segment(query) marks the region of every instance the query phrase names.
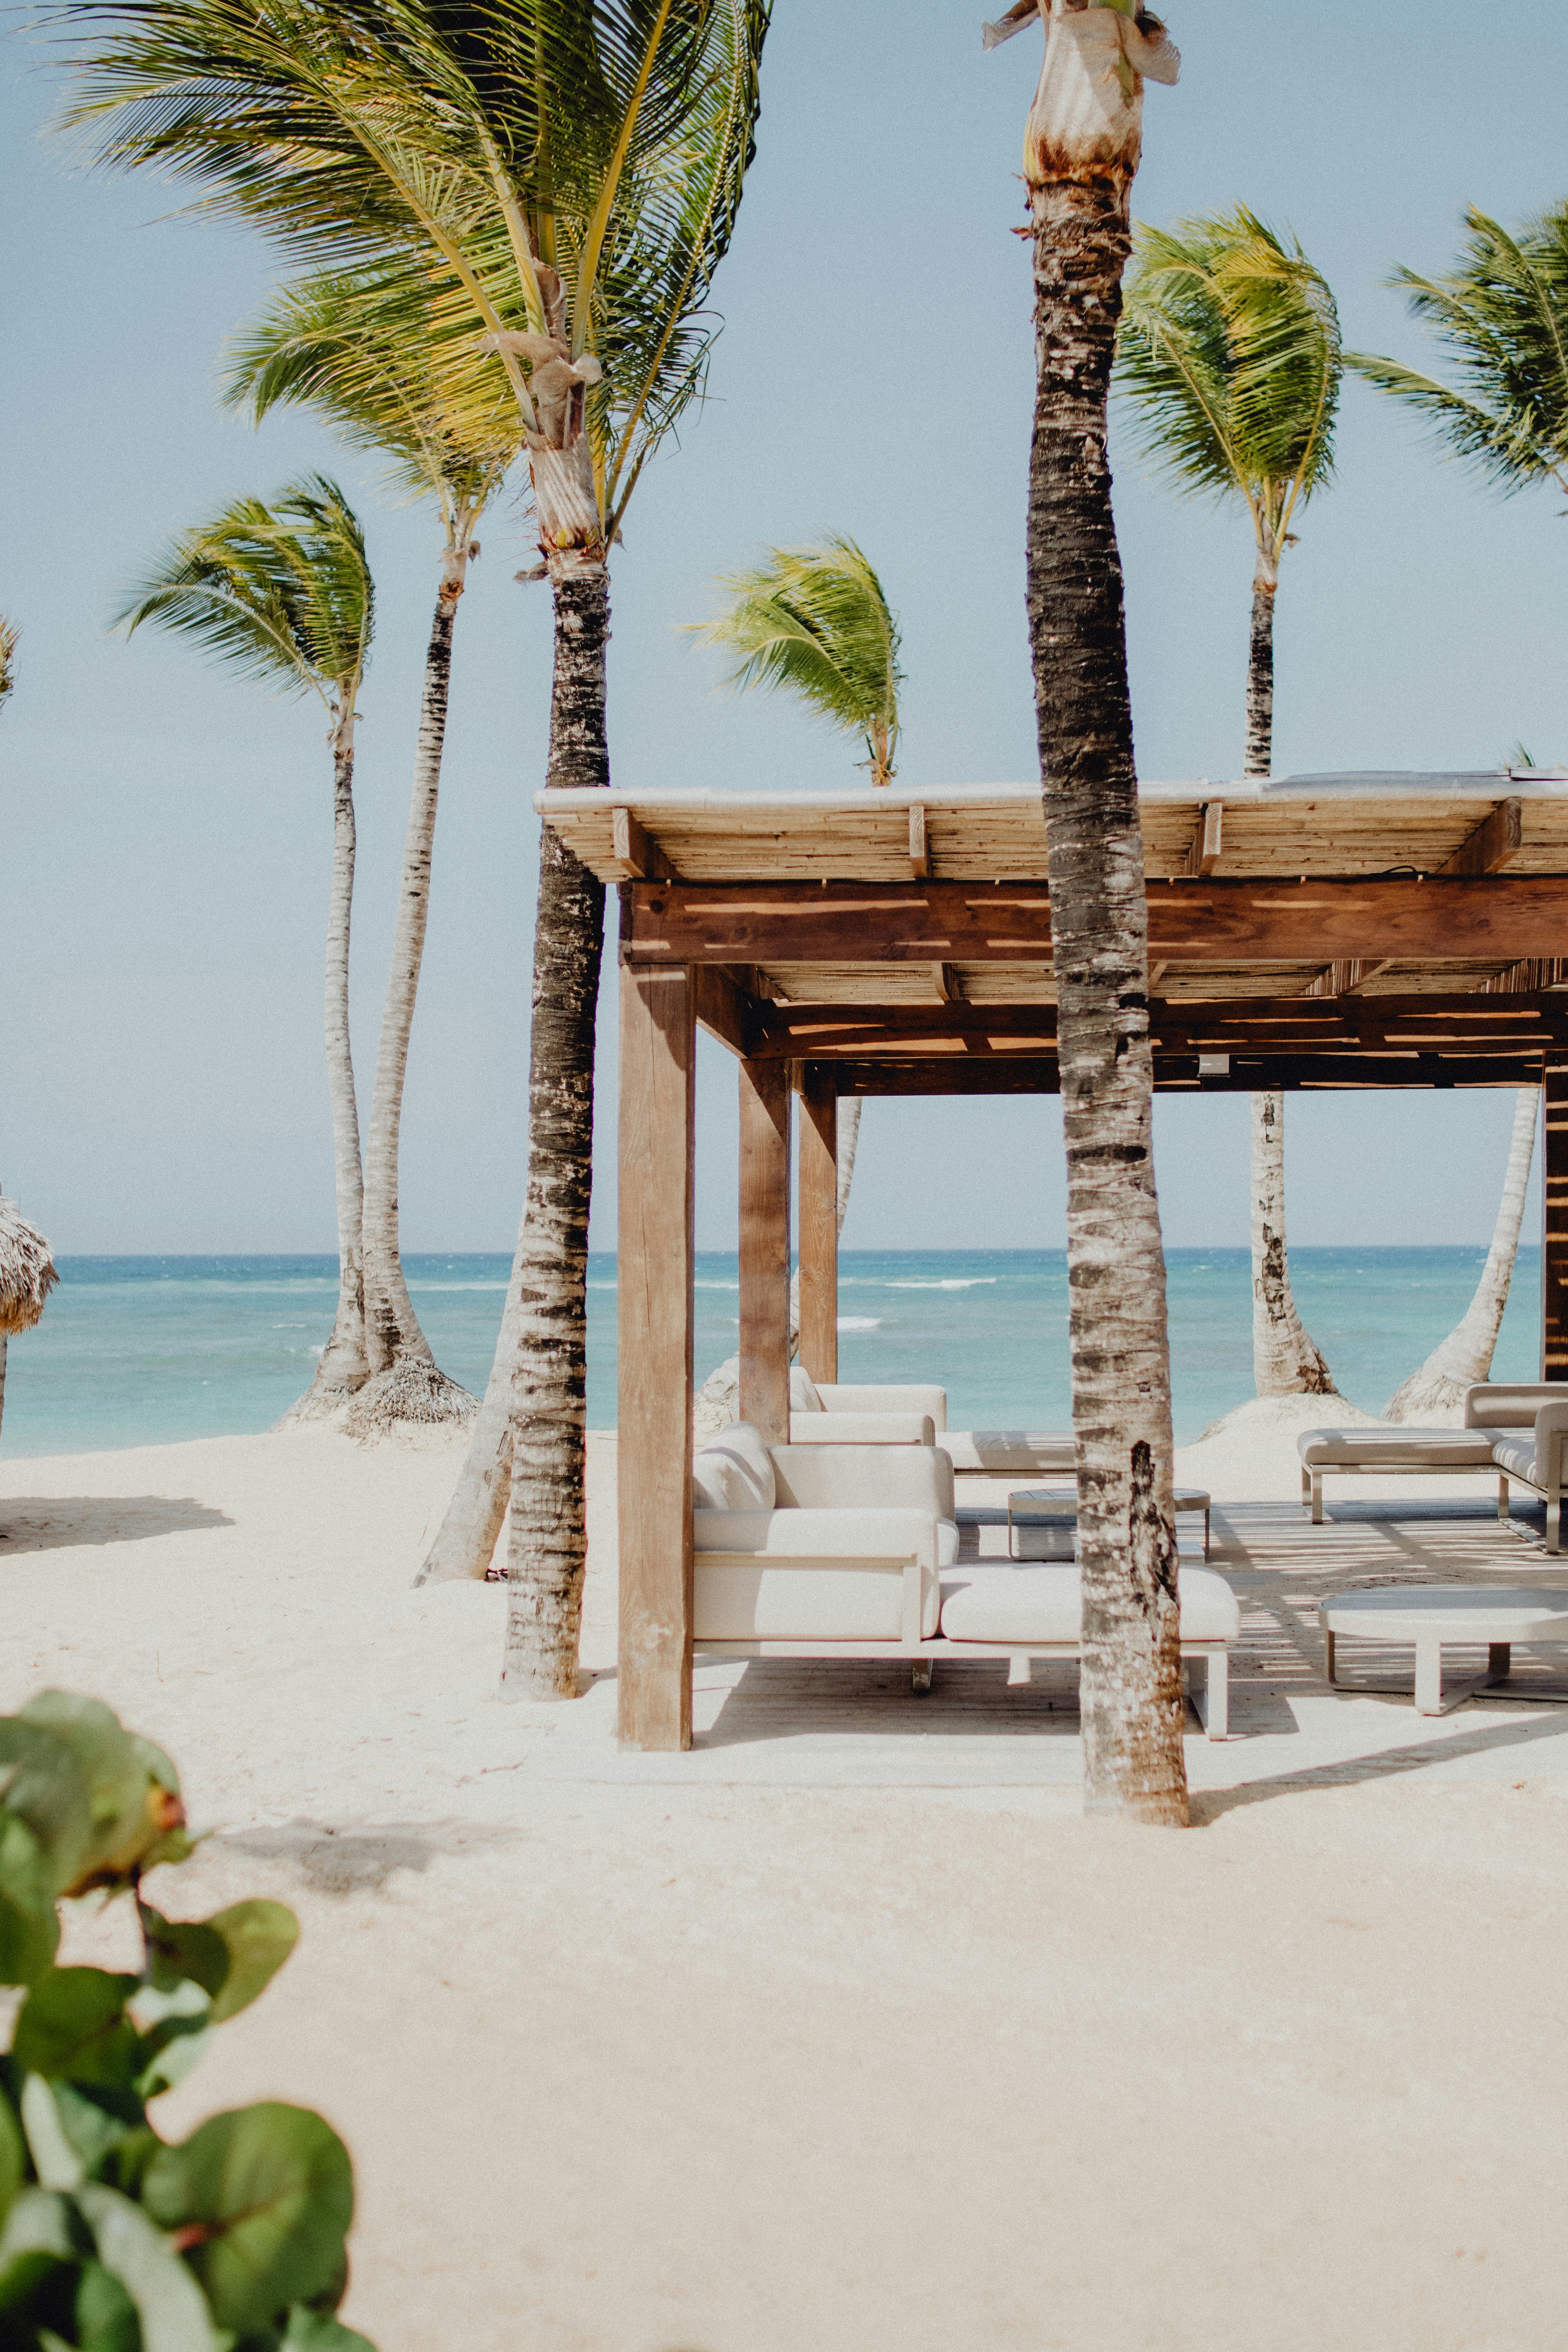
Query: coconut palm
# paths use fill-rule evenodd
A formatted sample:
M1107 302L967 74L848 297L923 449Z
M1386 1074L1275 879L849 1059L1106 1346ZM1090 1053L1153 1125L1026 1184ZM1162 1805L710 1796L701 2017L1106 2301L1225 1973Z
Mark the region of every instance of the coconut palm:
M0 615L0 707L4 706L14 689L16 681L15 666L19 633L14 625Z
M604 714L609 555L645 464L704 384L716 324L705 305L730 240L753 144L760 60L772 0L497 0L480 12L434 0L280 0L260 12L245 0L64 0L61 15L82 34L82 85L69 119L97 126L107 159L161 167L196 184L207 207L259 223L296 254L336 268L393 260L424 280L417 309L436 299L483 338L510 383L527 438L542 554L557 615L548 784L602 787L610 781ZM574 1692L584 1528L585 1275L603 888L548 827L542 832L530 1074L530 1160L522 1224L496 1361L455 1500L422 1575L483 1574L495 1540L511 1449L511 1691Z
M349 1022L349 966L355 852L353 782L357 697L374 632L374 591L360 524L337 485L314 474L287 488L269 506L255 497L239 499L206 524L180 536L127 600L115 623L128 632L154 623L279 691L316 698L328 719L333 772L334 836L326 958L325 1029L334 1143L341 1283L336 1319L310 1390L292 1411L310 1417L336 1412L367 1379L363 1250L363 1190Z
M1128 198L1140 155L1144 76L1173 82L1180 62L1161 25L1129 1L1078 11L1050 0L1044 64L1024 144L1034 244L1037 388L1030 462L1026 586L1044 795L1068 1181L1068 1237L1082 1596L1082 1705L1087 1806L1164 1824L1186 1822L1164 1265L1152 1163L1152 1066L1148 1017L1147 913L1126 659L1122 576L1111 509L1105 420L1122 276L1130 247Z
M390 456L394 487L433 501L442 526L437 597L426 656L410 811L365 1154L364 1248L366 1339L371 1375L344 1418L349 1433L366 1436L403 1420L427 1423L471 1418L475 1401L438 1370L409 1297L401 1262L398 1226L399 1133L405 1079L426 923L456 616L481 518L521 446L515 404L492 365L431 320L423 334L410 333L404 288L375 272L316 273L277 290L262 316L235 340L226 396L260 420L279 404L304 404L324 416L353 445Z
M1461 1321L1393 1395L1384 1411L1385 1421L1438 1425L1461 1422L1466 1387L1489 1379L1514 1269L1532 1156L1541 1097L1539 1087L1519 1089L1501 1199L1489 1254L1475 1294Z
M1240 205L1232 212L1183 222L1173 233L1139 227L1118 345L1116 384L1131 410L1148 456L1177 491L1245 504L1252 521L1256 549L1246 708L1246 774L1267 777L1272 763L1275 609L1280 562L1299 512L1331 476L1342 363L1337 311L1331 289L1300 248ZM1285 1248L1282 1093L1253 1097L1251 1171L1255 1382L1258 1395L1338 1393L1325 1360L1302 1325L1291 1292Z
M1548 480L1568 491L1568 206L1567 202L1528 220L1516 236L1473 206L1466 212L1468 239L1451 272L1430 278L1402 267L1391 281L1406 292L1413 313L1431 328L1455 371L1457 382L1446 383L1387 358L1349 353L1345 363L1382 390L1414 407L1454 455L1474 465L1505 493Z
M33 1328L40 1319L48 1293L59 1279L47 1242L19 1213L16 1204L0 1192L0 1420L3 1423L8 1338Z
M832 534L814 547L773 550L763 566L720 578L728 597L723 610L708 622L690 625L700 641L720 648L735 659L728 682L736 692L763 688L791 692L836 728L864 735L872 784L890 783L899 730L900 632L875 570L852 541Z

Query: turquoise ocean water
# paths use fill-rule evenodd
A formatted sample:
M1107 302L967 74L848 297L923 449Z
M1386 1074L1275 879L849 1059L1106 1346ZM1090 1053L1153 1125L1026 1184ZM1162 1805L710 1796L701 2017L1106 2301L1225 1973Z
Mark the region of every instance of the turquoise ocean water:
M326 1256L68 1257L40 1327L12 1341L0 1452L10 1457L110 1448L266 1430L307 1386L336 1305L336 1260ZM948 1387L952 1426L1063 1425L1068 1411L1065 1256L1058 1252L846 1252L841 1262L840 1377L847 1381L941 1380ZM1464 1312L1485 1257L1481 1248L1412 1248L1293 1250L1290 1267L1300 1311L1348 1397L1374 1412ZM1176 1431L1184 1442L1251 1392L1249 1260L1245 1249L1172 1250L1169 1289ZM420 1255L406 1261L412 1296L440 1364L467 1386L483 1391L502 1308L509 1263L502 1255ZM589 1423L612 1427L616 1417L616 1265L608 1255L590 1260ZM697 1265L696 1357L699 1379L735 1349L737 1279L733 1255L703 1254ZM1494 1370L1496 1377L1533 1378L1538 1359L1539 1252L1522 1249Z

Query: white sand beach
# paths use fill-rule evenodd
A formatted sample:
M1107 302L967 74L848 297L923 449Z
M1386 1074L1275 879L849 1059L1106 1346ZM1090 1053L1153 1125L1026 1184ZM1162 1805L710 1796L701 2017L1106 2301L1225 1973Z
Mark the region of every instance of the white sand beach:
M460 1439L359 1449L332 1434L279 1435L5 1463L0 1475L5 1707L50 1683L100 1693L179 1759L194 1821L216 1832L158 1897L188 1916L245 1893L276 1893L304 1919L297 1958L160 2116L171 2135L218 2106L264 2095L318 2104L351 2142L360 2183L350 2317L387 2352L962 2352L1005 2346L1520 2352L1557 2339L1567 2058L1562 2012L1568 1711L1487 1701L1428 1721L1402 1696L1331 1696L1317 1672L1312 1603L1333 1581L1458 1572L1546 1580L1540 1550L1497 1529L1489 1485L1435 1484L1433 1516L1379 1520L1371 1481L1304 1532L1289 1433L1221 1436L1180 1461L1216 1495L1215 1560L1245 1597L1231 1741L1188 1740L1195 1827L1184 1834L1089 1826L1079 1817L1071 1678L1057 1668L1009 1692L1004 1665L941 1670L929 1700L881 1667L700 1668L699 1748L689 1758L620 1758L614 1746L614 1439L595 1437L584 1697L554 1710L499 1702L502 1590L408 1587L454 1477ZM122 1921L77 1926L72 1958L110 1951Z

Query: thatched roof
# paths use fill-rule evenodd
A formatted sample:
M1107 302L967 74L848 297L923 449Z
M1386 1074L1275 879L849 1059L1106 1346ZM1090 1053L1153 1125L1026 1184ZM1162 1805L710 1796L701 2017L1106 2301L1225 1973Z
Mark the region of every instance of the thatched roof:
M21 1216L14 1202L0 1196L0 1337L29 1329L39 1320L47 1294L59 1279L45 1237Z

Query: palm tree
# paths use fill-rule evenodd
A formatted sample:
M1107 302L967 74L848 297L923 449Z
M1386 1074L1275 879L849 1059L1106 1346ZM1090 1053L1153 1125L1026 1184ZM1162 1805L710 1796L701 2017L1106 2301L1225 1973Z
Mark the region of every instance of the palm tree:
M1470 1383L1488 1381L1511 1283L1532 1156L1541 1097L1538 1087L1519 1089L1502 1194L1489 1250L1475 1295L1460 1322L1392 1396L1383 1418L1393 1423L1456 1423L1461 1420L1465 1388Z
M163 167L197 184L209 207L258 223L297 254L334 268L392 260L420 280L419 312L434 299L484 337L510 383L528 445L542 562L555 597L555 657L548 784L607 786L605 689L609 555L647 461L702 388L717 325L705 306L737 215L759 108L758 71L772 0L496 0L482 12L436 0L280 0L258 12L246 0L65 0L64 15L83 33L83 85L68 119L98 126L106 159ZM508 1691L574 1692L584 1529L585 1275L594 1096L594 1034L603 932L604 888L547 827L542 831L531 1053L529 1174L518 1251L495 1364L455 1499L421 1577L485 1573L511 1466L510 1575L531 1633L509 1652Z
M1072 1377L1082 1595L1082 1710L1087 1809L1174 1825L1187 1821L1164 1266L1152 1162L1152 1067L1148 1010L1147 913L1126 660L1123 591L1106 449L1108 394L1131 231L1127 204L1141 150L1143 77L1173 81L1180 63L1159 22L1126 5L1074 11L1052 0L1042 71L1024 143L1034 246L1037 385L1030 461L1026 589L1043 783L1067 1167Z
M323 415L352 444L391 455L395 487L434 501L442 528L437 591L425 667L409 821L365 1155L364 1245L367 1352L372 1374L344 1419L349 1433L364 1437L401 1421L426 1423L471 1419L475 1400L438 1370L410 1299L401 1264L398 1227L399 1131L407 1055L426 931L456 615L484 509L501 487L521 446L515 404L489 364L430 322L424 334L409 334L403 289L374 272L349 277L320 272L279 289L261 318L235 340L226 396L260 421L276 405L300 403Z
M356 700L374 631L374 592L360 523L335 483L310 475L286 488L269 506L255 497L239 499L207 524L180 536L127 600L115 622L129 633L154 623L280 691L317 697L328 719L333 766L334 840L326 957L325 1029L334 1142L340 1265L339 1302L333 1328L310 1389L289 1416L315 1417L337 1412L367 1378L363 1243L363 1191L349 1020L349 959L355 852L353 786Z
M1346 364L1380 389L1415 407L1456 456L1472 464L1505 493L1549 481L1568 491L1568 202L1528 220L1516 237L1473 206L1465 215L1469 237L1453 271L1429 278L1402 267L1391 282L1405 289L1413 313L1430 326L1458 373L1451 385L1387 358L1347 353Z
M45 1237L21 1215L14 1201L7 1199L0 1187L0 1422L3 1422L8 1337L33 1328L40 1318L49 1292L59 1280L52 1254Z
M818 546L773 550L763 566L720 579L729 596L724 610L707 623L689 625L700 641L731 654L736 665L727 683L737 692L761 688L791 692L837 729L864 734L872 784L885 787L897 772L892 764L899 732L900 634L876 572L852 541L830 534Z
M16 626L0 615L0 708L7 700L14 689L16 682L16 656L20 635Z
M1185 221L1173 234L1140 226L1118 344L1117 387L1132 409L1147 453L1178 492L1244 502L1252 520L1256 550L1246 711L1246 774L1267 777L1272 765L1275 609L1280 562L1298 512L1331 478L1342 363L1337 310L1330 286L1300 248L1239 205L1232 213ZM1258 1395L1338 1394L1326 1361L1302 1325L1291 1291L1285 1246L1282 1092L1254 1095L1250 1125L1255 1383Z

